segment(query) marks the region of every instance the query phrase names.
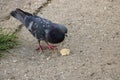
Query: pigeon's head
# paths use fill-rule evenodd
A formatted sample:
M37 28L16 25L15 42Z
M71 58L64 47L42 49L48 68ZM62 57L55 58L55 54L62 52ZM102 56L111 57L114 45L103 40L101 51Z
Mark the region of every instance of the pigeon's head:
M67 36L67 32L68 32L67 28L63 25L55 23L51 24L56 28L60 29L65 35L66 36Z
M48 40L47 38L48 42L49 42L53 44L59 43L63 41L65 37L65 33L64 33L59 29L57 28L55 28L51 30L48 35Z

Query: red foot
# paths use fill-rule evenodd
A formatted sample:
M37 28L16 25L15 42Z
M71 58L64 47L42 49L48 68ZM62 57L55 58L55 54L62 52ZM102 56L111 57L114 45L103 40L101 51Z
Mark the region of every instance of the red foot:
M57 47L53 45L47 45L47 48L50 49L57 49Z
M41 45L40 44L36 50L42 50L43 52L43 49Z

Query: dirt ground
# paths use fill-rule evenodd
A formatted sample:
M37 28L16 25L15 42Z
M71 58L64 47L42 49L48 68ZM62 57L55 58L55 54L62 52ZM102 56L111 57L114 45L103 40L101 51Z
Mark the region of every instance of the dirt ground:
M68 37L66 37L65 41L59 44L57 44L58 48L58 51L45 50L43 54L41 51L37 51L34 49L38 46L37 41L27 30L24 26L22 28L18 33L20 45L13 49L8 51L8 53L5 53L5 57L1 58L0 61L0 80L120 80L120 0L52 0L49 4L41 9L38 13L39 16L46 18L54 22L59 23L65 25L68 29ZM0 27L12 27L14 30L21 23L8 15L9 12L17 7L33 13L38 8L48 0L26 0L28 1L23 0L19 1L20 0L1 0L0 4L3 4L0 6L1 10L0 13L1 13L0 17L2 17L0 21ZM71 50L71 54L67 56L61 56L59 52L62 48L67 48ZM42 44L45 45L44 41ZM7 14L7 19L6 17Z

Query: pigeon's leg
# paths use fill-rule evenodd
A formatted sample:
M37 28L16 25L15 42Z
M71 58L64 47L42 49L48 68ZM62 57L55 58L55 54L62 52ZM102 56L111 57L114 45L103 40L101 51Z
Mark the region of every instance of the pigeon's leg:
M40 44L40 40L38 40L39 45L37 49L35 50L42 50L43 52L43 49L41 45Z
M57 49L57 46L51 45L46 41L47 45L47 48L50 49Z

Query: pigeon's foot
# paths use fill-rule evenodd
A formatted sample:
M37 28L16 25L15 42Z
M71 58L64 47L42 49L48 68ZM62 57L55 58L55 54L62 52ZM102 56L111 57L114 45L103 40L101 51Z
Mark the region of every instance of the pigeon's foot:
M40 44L36 50L42 50L43 53L43 49L41 45Z
M57 46L51 45L48 44L47 47L49 49L53 49L51 50L56 49L57 49Z

